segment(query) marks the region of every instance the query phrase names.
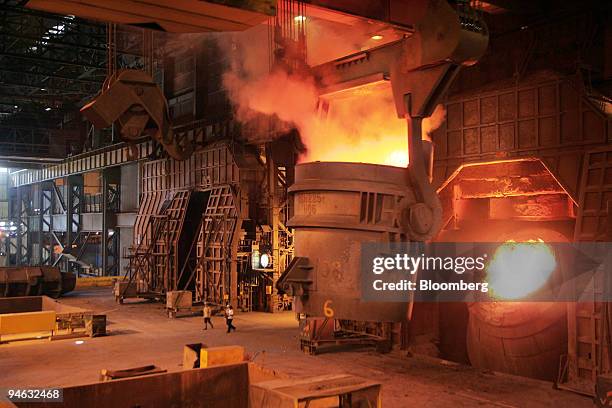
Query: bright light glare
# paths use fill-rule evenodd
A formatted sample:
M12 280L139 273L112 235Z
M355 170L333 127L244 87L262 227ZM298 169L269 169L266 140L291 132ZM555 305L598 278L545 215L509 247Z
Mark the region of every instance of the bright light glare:
M75 344L78 345L84 344L84 341L82 340L77 340L76 339Z
M304 22L306 19L306 17L301 15L299 15L294 17L294 21L298 23Z
M58 34L62 33L65 29L65 25L63 24L59 24L54 26L48 31L48 32L52 34Z
M269 255L265 253L261 255L260 259L260 263L263 268L267 268L270 264L270 262Z
M378 34L376 35L374 35L370 38L373 40L378 41L383 39L383 36Z
M487 270L487 280L494 298L503 299L517 299L522 298L538 290L547 282L557 265L554 253L550 247L541 240L520 243L508 241L497 248Z
M66 24L57 24L49 29L46 33L41 36L41 40L37 43L43 46L48 46L48 41L53 37L51 36L59 37L63 36L66 32ZM39 49L38 45L34 45L28 48L32 51L38 51ZM68 15L67 20L72 20L75 16L69 17Z
M397 150L390 153L386 159L384 164L397 167L408 167L409 161L408 156L408 152L403 150Z

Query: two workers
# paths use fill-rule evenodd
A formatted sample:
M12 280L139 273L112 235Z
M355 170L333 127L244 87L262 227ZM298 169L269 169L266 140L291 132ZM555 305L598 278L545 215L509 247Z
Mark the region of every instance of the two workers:
M227 333L229 333L236 330L236 328L233 324L234 313L232 305L227 304L225 310L225 316L227 328ZM214 327L211 319L212 315L212 310L208 302L205 301L203 309L204 325L204 330L207 330L209 323L212 329Z

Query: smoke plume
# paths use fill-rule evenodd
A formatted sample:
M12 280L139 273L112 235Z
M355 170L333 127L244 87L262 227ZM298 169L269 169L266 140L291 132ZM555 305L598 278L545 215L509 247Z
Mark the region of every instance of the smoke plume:
M272 116L297 129L307 150L300 158L301 162L316 161L346 161L385 164L405 167L408 163L407 126L406 121L397 117L390 87L382 89L361 89L339 98L321 100L314 78L304 72L293 72L288 68L278 67L270 72L269 67L270 55L262 34L250 31L221 39L219 48L231 50L229 68L223 76L223 82L236 112L236 118L246 124L261 115ZM442 123L445 117L444 107L438 106L431 117L423 121L423 135L428 135ZM316 44L309 43L309 53L317 52ZM327 43L327 52L333 46Z

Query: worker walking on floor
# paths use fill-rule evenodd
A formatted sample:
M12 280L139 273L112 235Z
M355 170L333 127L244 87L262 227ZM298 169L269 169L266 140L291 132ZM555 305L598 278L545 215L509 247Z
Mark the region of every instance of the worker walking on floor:
M233 330L235 331L236 329L233 325L233 320L234 314L233 307L229 304L226 308L226 315L227 333L230 333L232 329Z
M208 303L206 302L205 301L203 309L204 325L205 325L204 330L207 330L208 324L210 324L211 328L215 328L214 327L211 320L211 309Z

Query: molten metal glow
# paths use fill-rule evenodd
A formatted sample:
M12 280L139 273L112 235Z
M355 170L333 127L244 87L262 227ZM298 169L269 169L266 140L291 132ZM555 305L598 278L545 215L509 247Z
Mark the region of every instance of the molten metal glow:
M390 89L380 89L364 87L351 91L347 95L330 100L326 114L318 115L300 129L302 139L307 147L307 151L301 158L301 162L320 161L358 162L407 167L408 161L407 120L398 118Z
M394 136L388 136L375 139L356 142L350 146L343 145L339 146L332 145L326 150L314 147L308 151L306 155L302 158L301 162L318 161L330 161L347 162L368 163L395 166L404 168L408 166L408 147L405 138Z
M254 128L261 122L261 132L257 131L252 134L270 134L270 121L260 120L262 114L270 117L298 130L305 150L299 158L299 162L325 161L356 162L408 167L408 124L405 118L398 118L395 102L390 85L387 81L376 81L354 88L343 89L322 95L317 79L300 70L288 71L280 67L270 72L268 64L269 56L245 38L244 45L230 59L231 67L223 76L223 82L234 107L236 119ZM422 128L423 138L429 138L432 131L441 125L445 117L444 106L438 105L431 117L423 119ZM335 48L335 43L327 38L321 38L322 47L317 49ZM296 21L310 18L300 15L295 17ZM332 86L334 78L331 74L328 80ZM228 43L227 48L237 47Z
M384 164L392 166L401 167L407 167L409 163L407 150L403 150L399 149L401 150L396 150L390 153L387 157Z
M405 119L398 119L390 90L386 93L381 91L365 92L357 97L331 101L327 118L318 118L300 129L308 151L301 157L301 162L322 161L359 162L386 165L406 168L409 162L408 151L407 123ZM446 113L442 105L438 105L431 117L423 119L423 139L429 138L429 134L443 122Z
M487 279L493 297L499 299L517 299L525 297L539 289L547 282L557 265L554 253L550 247L540 239L536 241L522 242L507 241L498 247L487 269Z

